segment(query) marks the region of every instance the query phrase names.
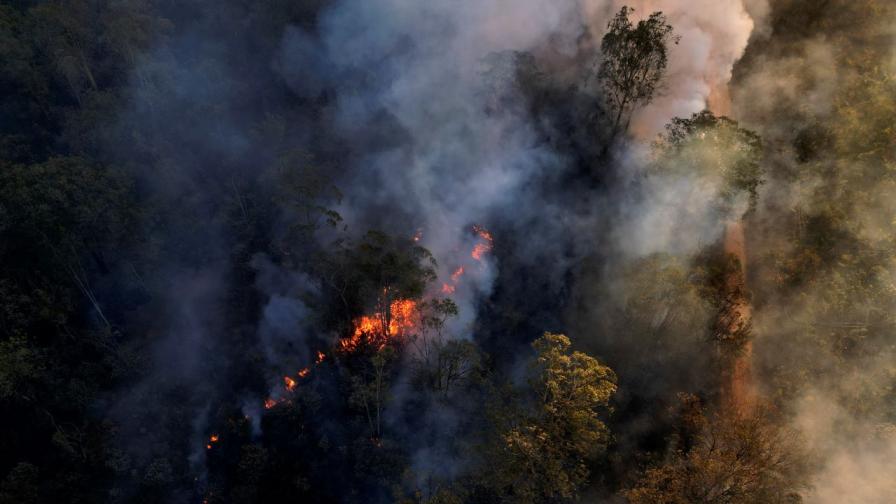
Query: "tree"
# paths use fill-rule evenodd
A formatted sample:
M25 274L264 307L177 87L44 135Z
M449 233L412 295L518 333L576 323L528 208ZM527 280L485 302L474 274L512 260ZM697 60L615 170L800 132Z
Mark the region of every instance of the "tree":
M316 266L331 301L333 313L328 315L336 322L338 332L349 334L355 331L354 322L359 315L374 313L381 319L375 325L378 330L364 336L372 340L381 341L388 339L388 329L391 325L393 302L420 299L427 285L435 279L435 259L429 251L418 245L410 238L395 237L378 231L369 231L357 242L337 242L333 253L322 253Z
M755 132L740 127L736 121L723 116L716 116L707 109L688 118L675 118L666 126L666 130L654 144L655 170L668 173L683 172L709 179L717 179L719 183L719 201L724 206L730 205L738 194L745 193L749 196L751 205L755 204L757 190L763 179L761 138Z
M602 84L611 108L615 113L610 141L616 138L624 118L623 132L627 130L631 115L635 108L650 103L660 85L667 66L667 54L669 41L677 45L679 38L673 35L673 29L661 12L655 12L647 18L634 25L628 16L634 10L624 5L608 25L608 31L604 36L601 43L602 63L597 75L598 79Z
M585 353L571 350L571 342L565 335L546 333L532 344L537 355L530 368L530 381L531 405L514 413L499 412L499 422L504 424L491 455L487 483L501 499L514 502L543 502L561 498L573 498L590 474L586 463L604 448L608 438L608 431L599 414L599 410L607 410L609 401L616 390L616 377L612 370Z
M804 468L801 463L801 444L796 432L780 425L767 408L760 408L748 415L739 415L727 411L708 418L697 397L683 394L677 432L666 461L647 469L633 487L624 493L631 504L788 504L802 502L799 492L804 486Z
M69 285L76 287L90 303L96 314L106 326L110 325L89 280L91 265L102 272L110 267L104 255L122 243L135 224L136 212L129 206L131 193L130 181L114 171L97 166L84 159L75 157L59 157L38 165L4 167L0 174L0 231L4 234L0 246L0 256L9 267L0 278L9 277L33 293L42 288L48 293L60 286ZM53 287L39 285L43 279L51 280Z
M41 47L54 64L58 72L64 77L70 88L72 95L80 106L87 91L97 92L100 88L96 76L91 56L99 42L99 38L94 35L96 30L95 7L91 2L81 0L74 0L63 2L52 2L44 3L34 8L33 14L37 29L37 38Z
M368 423L371 438L378 441L382 435L382 416L383 410L390 397L390 387L389 378L391 361L394 360L394 353L391 348L385 348L370 357L370 364L364 374L351 376L351 394L348 400L349 404L363 411Z
M450 393L475 377L480 370L482 357L477 346L471 341L454 339L444 333L444 326L449 317L454 317L459 312L456 305L452 300L445 298L421 303L420 308L421 317L419 332L412 340L414 352L415 378L424 388L443 398L447 398Z

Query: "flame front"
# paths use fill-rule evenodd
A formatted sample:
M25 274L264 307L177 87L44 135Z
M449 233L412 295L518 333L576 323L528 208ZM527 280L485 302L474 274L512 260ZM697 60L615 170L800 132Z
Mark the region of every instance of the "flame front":
M421 318L417 301L410 299L397 299L390 303L387 310L378 311L372 314L359 317L353 321L353 328L351 336L340 341L337 348L344 352L354 352L366 344L378 351L384 348L389 342L411 333L419 326ZM481 226L475 224L472 229L478 240L471 252L472 258L481 261L493 248L493 238L490 232ZM453 294L470 263L457 267L450 276L450 281L442 284L442 293ZM310 365L298 371L294 377L288 376L283 377L285 392L294 393L298 386L298 380L310 377L311 369ZM264 409L271 409L279 404L291 402L288 397L268 398L264 402ZM319 365L328 357L323 351L317 351L313 366ZM422 237L422 230L418 230L413 239L418 242ZM383 289L383 297L387 299L388 289ZM211 442L207 447L211 449Z
M399 337L414 330L417 325L419 317L417 302L409 299L400 299L392 302L387 313L375 313L371 315L363 316L355 320L353 333L351 337L340 341L339 348L344 351L353 351L360 347L365 338L378 350L382 349L391 339Z
M475 245L471 253L471 257L478 261L482 261L483 257L487 254L492 251L494 241L490 232L482 226L474 225L473 228L473 232L482 240Z
M441 289L443 293L448 294L453 294L459 281L460 277L464 274L465 270L463 266L459 266L452 274L450 278L451 278L451 283L444 283Z

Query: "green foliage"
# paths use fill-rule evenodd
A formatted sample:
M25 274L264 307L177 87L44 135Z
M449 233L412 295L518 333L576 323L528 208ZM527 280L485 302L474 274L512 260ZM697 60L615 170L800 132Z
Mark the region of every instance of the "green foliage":
M476 344L470 341L456 339L455 335L445 334L445 325L449 318L457 316L458 308L452 300L445 298L427 301L420 304L421 326L418 333L412 340L415 380L425 389L442 398L447 398L451 392L464 389L472 381L477 380L482 372L482 355Z
M404 299L416 300L420 299L427 285L436 279L435 267L436 263L431 253L408 238L397 238L378 231L368 231L357 242L341 241L334 244L334 250L319 255L315 269L321 277L332 300L333 313L329 316L336 321L337 329L341 334L348 334L353 330L352 321L361 314L378 313L385 317L382 327L389 327L392 301Z
M751 207L756 204L757 190L763 179L762 158L763 153L761 139L756 133L740 127L737 122L725 117L717 117L707 110L696 114L689 118L674 118L654 145L656 160L656 170L664 172L683 173L718 181L719 204L725 207L732 204L738 194L745 193L749 196Z
M764 136L771 152L784 153L767 166L776 194L788 194L788 200L772 199L756 220L769 225L754 226L756 256L752 263L756 298L765 314L768 336L776 343L764 353L762 372L768 376L776 400L783 405L814 389L824 389L824 397L849 413L859 423L889 424L893 422L893 371L896 294L893 275L895 248L893 239L896 208L891 204L895 184L896 140L892 126L896 117L896 83L889 26L884 20L896 14L893 3L874 0L851 2L838 0L824 6L801 2L775 8L772 19L775 35L765 46L768 54L776 56L749 67L751 73L774 67L788 50L804 50L801 39L782 35L793 29L807 40L823 36L834 65L824 72L827 109L819 110L800 95L790 104L784 96L773 96L766 117L752 116L749 104L741 108L755 126L770 132ZM813 89L819 76L811 64L788 68L795 89ZM793 16L798 12L803 19L798 24ZM842 433L856 426L842 426Z
M634 10L624 5L609 23L607 32L601 41L601 51L603 58L597 78L602 83L610 105L616 113L612 131L612 138L617 135L623 118L626 118L622 132L627 130L632 111L638 107L650 103L658 89L664 76L667 64L669 42L678 44L678 37L673 36L673 29L661 12L654 12L647 18L634 25L628 16Z
M3 275L19 285L20 292L34 302L44 300L52 304L30 312L35 314L57 312L56 319L61 319L67 299L66 291L76 287L108 327L109 323L90 284L88 270L94 265L99 268L109 268L103 255L118 246L133 228L135 220L127 179L120 175L90 164L82 158L53 158L40 165L7 167L0 172L0 230L4 237L0 250L0 256L10 266Z
M409 240L396 239L380 232L370 230L361 240L354 249L347 251L347 259L359 276L359 288L372 294L380 289L393 292L392 296L404 298L419 298L427 284L437 279L434 270L436 263L431 253L424 248L414 244Z
M299 151L288 151L278 157L273 169L278 191L274 200L283 208L290 212L291 232L288 238L296 242L305 243L312 239L313 235L325 224L333 228L342 221L342 217L327 205L338 204L342 196L321 167L314 163L312 155Z
M130 188L127 179L119 173L99 167L82 158L72 157L52 158L43 164L27 166L17 165L4 167L0 175L0 228L6 238L0 247L0 253L7 257L13 254L25 255L45 270L49 266L70 263L89 251L99 251L99 247L119 245L121 236L131 231L134 221L134 209L129 198Z
M387 347L372 356L366 372L351 376L351 394L348 399L348 403L352 406L363 412L370 430L369 436L374 439L379 439L382 435L382 415L390 396L389 390L390 386L389 379L391 364L395 357L392 349Z
M338 99L327 89L314 99L294 96L278 66L287 25L315 34L325 0L221 3L212 15L180 2L55 0L0 4L0 404L7 427L0 439L0 504L58 502L197 502L205 484L207 502L364 501L389 499L434 503L570 501L585 491L610 439L607 419L617 380L609 367L579 351L563 335L547 334L533 344L535 354L526 385L505 385L506 369L492 362L475 340L459 340L447 330L459 307L447 299L421 301L435 276L435 257L408 238L374 230L354 240L323 241L346 231L336 210L340 162L356 162L366 145L318 130ZM657 143L655 169L717 183L719 210L728 210L744 194L756 207L759 186L767 179L776 198L750 226L767 232L749 243L764 331L777 343L761 363L775 398L783 403L816 386L855 417L892 425L896 318L896 207L891 200L896 188L896 93L890 28L879 20L893 18L893 7L885 0L792 1L773 6L771 38L753 45L766 57L801 54L793 39L823 38L836 62L835 76L794 72L795 90L811 89L815 78L829 81L830 108L795 95L798 113L783 105L767 117L742 122L760 128L765 140L730 119L705 112L673 120ZM801 490L800 449L779 417L710 415L690 399L669 448L625 494L633 502L795 503ZM617 370L642 369L629 380L661 380L666 395L690 369L665 365L674 358L696 369L708 318L731 300L719 297L729 273L743 266L717 254L688 261L665 256L644 257L620 271L622 300L607 327L642 348L621 347L600 355ZM482 61L486 112L524 118L559 155L594 168L594 139L603 137L601 97L559 75L589 71L573 61L594 48L584 34L575 58L539 68L541 49L491 54ZM298 391L262 415L260 433L253 430L244 401L269 391L256 329L265 302L251 258L259 254L321 286L321 298L302 299L319 323L306 350L328 350ZM607 26L597 78L612 116L611 141L627 130L631 115L660 95L675 34L659 11L634 24L624 6ZM171 331L169 314L182 292L169 293L168 261L197 269L222 268L223 313L187 313L183 318L215 318L216 348L196 347L211 386L184 387L178 373L165 373L149 386L138 375L157 359L155 343ZM417 301L421 324L400 343L338 355L325 345L351 333L359 315L381 313L387 327L393 300ZM418 452L449 431L445 452L467 464L448 475L415 475ZM194 445L199 405L209 404L223 440L207 453ZM543 324L530 308L546 301L535 295L531 306L513 308L509 318ZM619 444L612 455L637 459L641 448ZM233 232L222 245L206 230L219 227ZM206 42L207 29L229 35ZM400 437L402 421L415 439ZM557 176L550 191L569 181Z
M532 400L531 407L509 414L505 411L498 413L499 436L488 460L486 483L502 500L510 502L542 502L549 500L574 498L589 476L588 462L603 450L608 440L608 431L600 416L601 410L607 411L609 401L616 390L616 377L612 370L586 354L571 350L571 341L564 335L546 333L532 344L537 355L530 369L531 374L529 383Z
M710 302L716 297L712 287L703 282L703 270L686 265L680 258L663 254L656 254L635 262L622 271L626 316L628 323L636 324L630 331L640 334L659 334L667 331L676 334L688 332L695 333L705 330L709 313L713 307ZM675 348L668 348L669 352Z

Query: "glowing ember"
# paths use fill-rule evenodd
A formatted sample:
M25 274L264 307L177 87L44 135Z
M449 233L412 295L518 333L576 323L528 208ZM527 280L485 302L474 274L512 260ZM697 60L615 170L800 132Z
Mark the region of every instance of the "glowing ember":
M217 442L219 440L219 436L215 434L214 434L210 436L210 441L213 443Z
M473 227L473 231L482 241L476 244L471 252L471 256L478 261L482 260L483 256L491 251L493 247L493 238L490 232L481 226L475 225Z
M443 283L441 291L446 294L452 294L456 291L456 286L460 278L464 273L464 267L460 266L452 273L451 277L451 283Z
M288 391L293 391L296 386L296 381L290 377L286 376L282 379L284 379L285 386Z
M297 374L300 378L304 378L308 376L310 372L310 369L306 367L306 368L301 369Z
M264 401L264 405L265 409L270 409L274 407L277 403L277 401L271 398L269 398Z
M377 313L367 316L363 316L355 320L352 337L340 341L339 348L346 351L353 351L359 347L365 338L378 350L383 348L390 339L401 336L411 331L416 327L419 317L416 300L400 299L391 303L388 313Z
M490 232L483 227L478 225L474 225L473 230L477 235L491 243L493 242L493 238Z
M326 357L326 356L323 352L319 351L317 351L317 356L315 362L316 365L321 363L322 362L323 362Z

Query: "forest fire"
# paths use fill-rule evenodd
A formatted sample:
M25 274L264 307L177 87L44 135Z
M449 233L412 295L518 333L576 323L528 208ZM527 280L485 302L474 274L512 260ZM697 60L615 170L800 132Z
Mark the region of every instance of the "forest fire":
M896 133L896 0L554 0L437 2L427 8L390 0L255 2L196 2L6 1L0 8L3 55L0 144L0 394L5 404L0 481L0 503L115 502L555 502L783 504L896 503L896 368L896 239Z
M375 313L371 315L363 316L355 320L353 333L351 337L340 341L339 349L345 351L353 351L360 347L365 340L378 350L383 348L392 338L400 337L414 329L418 325L419 317L417 302L409 299L399 299L392 302L385 313Z
M456 286L461 276L464 274L465 270L463 266L460 266L453 272L450 278L451 283L443 283L441 291L445 294L453 294L456 290Z
M417 328L421 319L418 301L411 299L397 299L390 302L386 310L377 311L372 314L359 317L354 320L351 336L338 342L337 350L351 354L367 344L377 351L382 349L390 342L409 334ZM493 238L490 232L480 225L473 225L472 230L478 239L471 252L471 256L479 262L493 249ZM451 274L448 281L443 284L441 290L442 294L454 294L461 279L469 268L468 264L458 266ZM298 380L309 377L311 373L311 366L300 369L294 376L282 376L286 394L296 392L299 384ZM264 400L264 408L269 410L282 403L291 402L286 396ZM326 353L319 350L315 352L314 366L320 365L327 357ZM422 238L422 231L418 230L413 239L417 241ZM390 291L384 288L382 296L387 297Z
M473 228L474 233L483 241L481 241L475 245L470 256L478 261L482 261L483 257L493 250L493 238L490 232L480 225L474 225Z

